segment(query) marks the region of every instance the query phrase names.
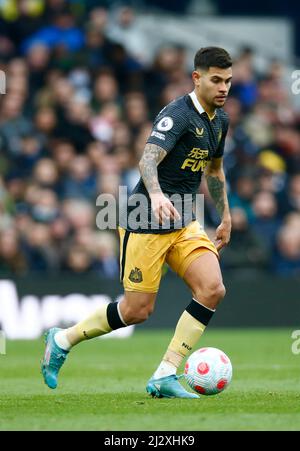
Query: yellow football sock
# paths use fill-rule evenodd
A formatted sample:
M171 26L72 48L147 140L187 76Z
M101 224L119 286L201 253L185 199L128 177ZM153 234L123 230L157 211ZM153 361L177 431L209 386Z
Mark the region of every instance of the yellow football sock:
M84 340L86 340L107 334L113 330L109 324L107 318L107 310L108 304L101 306L90 316L67 330L66 334L69 341L72 346Z
M198 341L205 330L206 326L199 321L189 313L185 310L181 316L177 324L174 335L164 356L162 361L166 361L178 368L182 361L192 349Z

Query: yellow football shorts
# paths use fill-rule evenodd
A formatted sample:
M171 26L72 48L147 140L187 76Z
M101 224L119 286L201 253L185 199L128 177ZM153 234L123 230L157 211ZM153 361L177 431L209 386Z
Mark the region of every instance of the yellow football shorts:
M211 251L219 258L218 251L201 226L198 221L192 221L188 226L170 233L162 234L153 234L133 233L119 227L120 243L120 278L126 291L132 291L156 293L158 291L162 274L162 269L165 262L182 278L190 263L207 251Z

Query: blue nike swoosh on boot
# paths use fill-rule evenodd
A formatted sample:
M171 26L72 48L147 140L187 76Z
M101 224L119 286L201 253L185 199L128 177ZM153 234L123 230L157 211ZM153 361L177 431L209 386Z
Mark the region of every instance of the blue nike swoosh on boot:
M55 343L54 337L56 333L63 329L57 328L51 328L45 335L45 341L46 347L43 359L41 363L41 370L43 375L44 381L49 388L54 389L57 387L57 380L59 371L66 359L67 355L69 352L62 349Z
M146 385L146 390L152 397L163 398L199 398L198 394L191 393L185 390L182 386L178 381L180 376L175 375L171 375L158 379L151 378L148 382L147 387Z

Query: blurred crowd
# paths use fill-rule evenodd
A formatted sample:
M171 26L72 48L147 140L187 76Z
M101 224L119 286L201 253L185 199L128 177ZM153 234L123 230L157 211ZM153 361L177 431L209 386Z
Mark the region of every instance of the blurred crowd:
M102 192L117 196L120 184L132 190L139 178L138 163L155 116L162 107L173 99L193 90L189 63L183 46L166 46L158 49L153 61L147 61L147 37L136 23L134 9L124 6L111 13L97 1L23 0L0 2L0 69L4 71L7 79L6 94L0 96L0 274L25 274L30 271L51 272L93 273L110 278L118 277L118 237L116 231L101 231L96 228L97 196ZM285 83L284 68L279 61L270 61L265 73L257 73L253 61L255 55L251 48L243 48L234 58L234 76L231 95L225 104L230 120L224 160L233 224L231 244L222 253L223 269L244 270L253 269L287 276L300 274L300 116L292 107L290 86ZM204 181L200 189L205 195L205 218L207 231L212 237L219 221Z

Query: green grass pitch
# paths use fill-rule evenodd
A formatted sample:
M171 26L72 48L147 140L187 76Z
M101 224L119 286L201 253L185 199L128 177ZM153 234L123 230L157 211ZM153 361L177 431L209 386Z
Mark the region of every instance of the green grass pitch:
M60 375L58 389L52 391L45 386L39 371L39 364L44 348L42 339L38 341L16 341L7 343L7 355L0 357L0 430L51 430L160 431L239 430L300 430L300 355L294 355L291 350L292 341L291 336L292 330L285 329L255 330L232 330L208 329L202 338L199 347L206 346L218 347L228 354L233 364L233 379L231 385L221 394L196 400L152 399L145 392L145 384L159 362L172 335L172 331L148 331L137 329L130 339L120 339L94 340L80 345L72 351Z

